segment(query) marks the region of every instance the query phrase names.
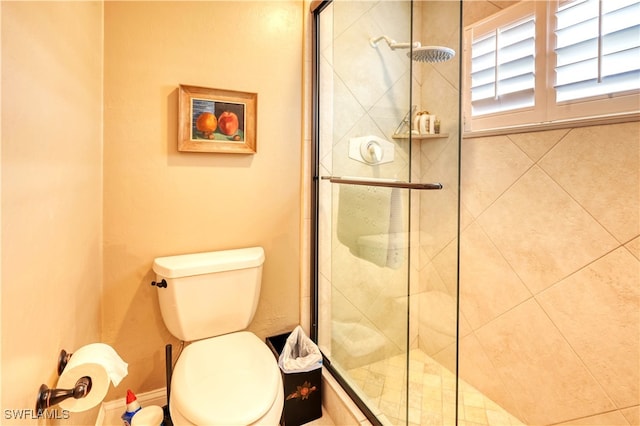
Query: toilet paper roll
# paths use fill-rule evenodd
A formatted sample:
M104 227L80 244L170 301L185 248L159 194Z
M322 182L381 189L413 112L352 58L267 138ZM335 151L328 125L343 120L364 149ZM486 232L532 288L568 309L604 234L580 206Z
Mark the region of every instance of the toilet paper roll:
M101 343L94 343L82 347L73 353L59 379L56 387L60 389L72 389L79 378L86 376L91 378L91 389L85 397L79 399L69 398L59 404L61 408L73 412L77 412L89 410L102 402L112 382L116 387L128 373L128 364L122 360L115 350L111 346Z

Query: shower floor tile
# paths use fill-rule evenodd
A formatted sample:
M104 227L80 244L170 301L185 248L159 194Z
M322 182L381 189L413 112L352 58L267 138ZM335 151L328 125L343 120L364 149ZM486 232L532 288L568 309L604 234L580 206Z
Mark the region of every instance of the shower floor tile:
M419 349L413 349L409 354L408 396L407 392L406 355L399 355L347 371L348 375L357 387L357 391L368 403L371 409L380 413L379 418L384 424L393 425L455 425L454 407L456 395L456 382L455 375L432 359ZM472 386L460 380L459 387L458 426L523 426L524 424Z

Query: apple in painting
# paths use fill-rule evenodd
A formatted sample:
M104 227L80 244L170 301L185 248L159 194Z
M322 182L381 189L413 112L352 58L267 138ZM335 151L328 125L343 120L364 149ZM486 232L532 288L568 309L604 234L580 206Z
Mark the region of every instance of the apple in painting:
M237 115L233 112L225 111L218 118L218 127L221 132L228 136L230 136L236 133L239 127L239 123Z

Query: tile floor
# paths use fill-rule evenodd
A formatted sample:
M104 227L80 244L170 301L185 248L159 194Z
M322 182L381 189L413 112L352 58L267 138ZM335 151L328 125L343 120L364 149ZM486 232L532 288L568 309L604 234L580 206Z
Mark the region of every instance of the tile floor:
M384 424L421 426L432 425L455 425L455 375L416 348L409 353L409 408L407 414L406 403L406 355L400 355L347 371L360 389L360 395L368 401L374 412L380 410L379 417ZM470 385L460 380L460 392L458 414L458 426L518 426L525 425Z

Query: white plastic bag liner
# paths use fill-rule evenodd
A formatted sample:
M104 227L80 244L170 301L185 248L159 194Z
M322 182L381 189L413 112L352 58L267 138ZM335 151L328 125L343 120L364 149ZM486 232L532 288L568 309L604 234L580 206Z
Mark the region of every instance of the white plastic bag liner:
M286 341L283 349L279 357L278 363L283 372L288 373L309 372L317 369L322 366L322 354L317 346L304 332L301 326L297 326L288 337Z

